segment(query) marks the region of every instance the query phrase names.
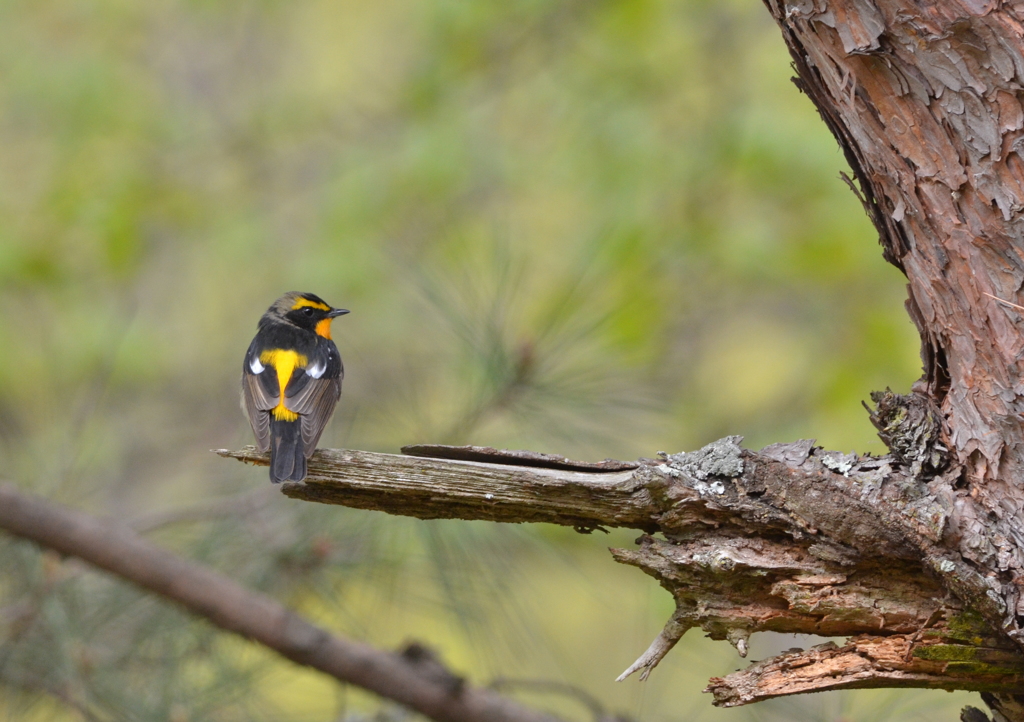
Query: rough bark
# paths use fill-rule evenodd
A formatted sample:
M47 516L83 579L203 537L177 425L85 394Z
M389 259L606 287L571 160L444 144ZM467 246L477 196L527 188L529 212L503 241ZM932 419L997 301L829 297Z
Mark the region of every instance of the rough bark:
M869 635L841 655L832 654L799 683L778 683L779 670L811 665L784 660L713 682L717 704L734 705L779 695L842 687L899 686L1024 691L1024 655L985 619L999 618L1000 600L986 579L940 544L954 508L936 439L939 421L925 399L881 394L875 420L902 454L882 457L847 455L815 448L811 441L772 445L758 452L741 449L738 437L727 437L697 452L592 466L561 459L557 464L522 466L522 454L448 447L427 447L432 454L449 458L418 458L349 450L319 450L310 461L307 480L282 486L289 497L424 518L480 519L512 523L545 521L589 531L607 526L644 530L636 549L612 551L615 560L635 566L654 577L675 597L676 611L654 643L624 674L649 672L689 628L700 627L712 638L729 640L743 656L750 633L770 631L842 636ZM267 457L250 449L217 452L252 464L267 464ZM897 647L903 662L892 666Z
M843 149L857 177L866 208L879 233L885 257L907 274L908 309L921 334L925 376L917 388L941 409L944 442L963 475L948 475L943 494L952 499L950 522L940 542L989 581L1002 607L1001 617L985 616L1019 645L1024 644L1024 484L1024 389L1020 309L996 299L1019 305L1024 276L1024 216L1024 107L1024 3L989 0L795 0L765 0L789 47L800 86L812 100ZM1024 719L1024 706L1011 694L986 696L997 718Z
M859 636L840 646L830 642L807 650L790 651L725 678L713 678L707 690L713 694L717 705L731 707L788 694L869 687L924 687L986 691L994 689L1020 689L1024 683L1024 667L1018 654L1011 650L994 649L919 640L914 636L898 635L889 637Z
M765 0L791 52L801 85L841 144L860 183L867 208L879 232L886 257L905 272L909 281L908 308L921 333L926 374L919 388L940 406L947 445L963 472L962 483L949 483L955 506L944 541L984 574L996 579L1004 607L1001 627L1013 638L1022 641L1024 565L1024 485L1024 376L1020 312L985 295L1019 303L1024 274L1021 237L1024 230L1024 165L1020 153L1024 138L1021 89L1024 84L1024 3L960 0L921 3L913 0Z

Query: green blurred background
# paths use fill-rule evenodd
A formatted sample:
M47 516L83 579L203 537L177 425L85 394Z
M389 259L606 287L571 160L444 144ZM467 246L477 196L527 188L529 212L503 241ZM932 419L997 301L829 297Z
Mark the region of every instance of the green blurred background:
M242 1L0 0L0 466L4 478L50 498L133 523L155 540L279 597L327 627L385 648L418 638L478 684L499 678L564 681L615 711L641 721L950 719L970 695L891 691L820 695L729 711L712 710L703 683L745 665L730 647L691 632L646 683L611 681L643 651L671 612L671 599L650 578L612 562L605 548L631 545L635 533L583 536L559 528L425 522L289 501L270 488L264 471L217 458L207 450L251 443L236 397L241 359L261 312L285 290L311 291L354 312L334 324L347 369L343 399L320 444L392 452L407 442L475 443L599 459L691 450L725 434L743 434L749 447L809 437L838 450L882 451L859 401L883 387L905 390L919 374L916 335L903 310L903 278L882 260L875 234L856 199L839 179L845 160L807 99L798 94L780 35L757 0ZM0 720L398 720L402 712L220 633L103 575L0 536ZM579 700L519 688L515 696L578 721L591 718ZM751 658L818 640L756 636Z

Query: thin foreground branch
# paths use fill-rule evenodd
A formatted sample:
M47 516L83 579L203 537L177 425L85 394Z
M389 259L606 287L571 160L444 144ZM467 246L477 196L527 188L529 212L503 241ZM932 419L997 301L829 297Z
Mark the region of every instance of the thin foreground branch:
M472 687L446 669L423 648L415 645L402 653L386 653L361 643L342 639L304 620L270 597L252 591L213 570L171 554L127 529L18 491L12 484L0 485L0 528L66 555L75 556L174 602L220 627L263 644L296 663L317 669L340 681L354 684L441 722L557 722L557 718L530 710L490 690Z

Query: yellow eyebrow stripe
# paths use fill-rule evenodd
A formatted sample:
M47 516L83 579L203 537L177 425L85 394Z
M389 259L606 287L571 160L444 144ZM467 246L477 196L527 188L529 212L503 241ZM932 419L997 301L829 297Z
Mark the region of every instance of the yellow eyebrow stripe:
M259 359L262 364L274 367L278 378L280 395L278 404L271 412L276 420L293 421L298 420L298 414L287 408L285 404L285 389L296 367L303 368L307 365L308 361L307 357L292 350L280 349L268 349L261 353Z
M325 311L330 311L331 309L329 306L323 303L314 301L304 298L299 298L292 307L291 310L295 310L305 307L310 307Z

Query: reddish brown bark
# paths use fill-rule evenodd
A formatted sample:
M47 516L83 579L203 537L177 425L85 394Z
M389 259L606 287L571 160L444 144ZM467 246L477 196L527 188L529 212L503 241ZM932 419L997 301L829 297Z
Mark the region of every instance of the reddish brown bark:
M831 642L806 650L789 651L725 678L712 678L708 688L719 706L731 707L785 695L831 690L881 686L987 690L1000 687L1009 690L1024 690L1024 666L1018 656L1009 651L943 644L922 635L897 635L888 637L858 636L841 646Z
M1024 142L1024 115L1020 95L1024 80L1024 3L960 0L917 2L910 0L765 0L792 53L799 81L841 143L856 173L888 259L906 272L909 282L908 308L921 333L926 376L918 387L941 407L946 443L964 475L952 488L956 508L943 541L986 575L1005 604L1000 620L992 619L1018 642L1022 641L1024 562L1024 382L1022 314L985 294L1018 303L1024 278L1024 161L1019 154Z

